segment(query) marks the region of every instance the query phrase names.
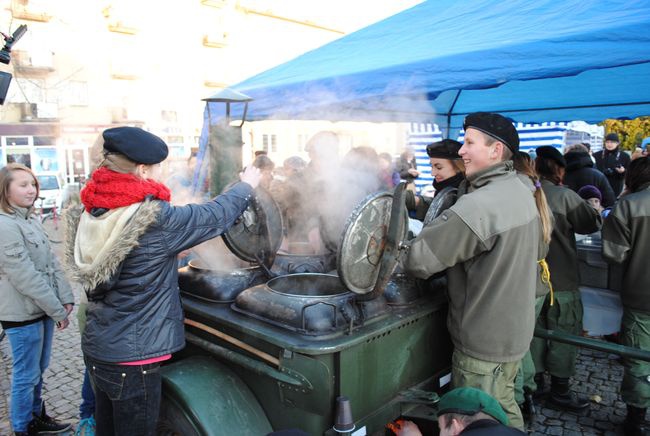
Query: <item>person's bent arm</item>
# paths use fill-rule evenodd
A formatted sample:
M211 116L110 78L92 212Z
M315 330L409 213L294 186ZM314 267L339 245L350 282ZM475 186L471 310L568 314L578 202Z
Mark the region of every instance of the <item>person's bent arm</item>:
M621 212L620 207L617 207L605 218L602 230L602 255L605 260L610 263L623 263L628 257L631 247L631 233L627 223L626 217Z
M483 241L465 223L452 209L444 212L421 231L419 235L412 241L406 257L401 263L406 272L416 277L425 279L436 273L444 270L459 263L470 259L487 249Z
M259 183L260 174L259 169L249 166L241 176L241 182L234 185L225 192L205 204L192 204L180 207L173 207L160 224L168 250L176 255L182 251L220 235L229 230L246 209L253 194L253 190Z
M51 285L46 282L45 275L38 271L29 255L25 242L21 233L17 228L8 226L0 234L0 263L3 275L19 293L30 299L50 317L55 321L59 322L64 320L68 314Z

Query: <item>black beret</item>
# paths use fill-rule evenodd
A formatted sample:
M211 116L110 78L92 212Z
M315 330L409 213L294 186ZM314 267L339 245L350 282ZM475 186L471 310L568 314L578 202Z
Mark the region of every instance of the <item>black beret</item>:
M606 141L620 142L619 137L617 133L610 133L606 135L605 140Z
M496 139L504 144L515 154L519 149L519 134L511 121L499 114L483 112L471 113L465 118L463 127L465 131L470 127L478 130Z
M457 160L461 159L458 152L463 145L459 142L451 139L443 139L443 140L429 144L426 148L426 152L430 158L438 158L450 160Z
M105 152L122 154L135 163L151 165L159 163L166 159L168 155L168 148L165 142L157 136L136 127L118 127L108 129L103 132L104 146Z
M559 165L564 168L566 168L566 161L564 157L558 149L554 147L550 146L541 146L536 148L536 153L537 157L541 157L547 159L553 160Z

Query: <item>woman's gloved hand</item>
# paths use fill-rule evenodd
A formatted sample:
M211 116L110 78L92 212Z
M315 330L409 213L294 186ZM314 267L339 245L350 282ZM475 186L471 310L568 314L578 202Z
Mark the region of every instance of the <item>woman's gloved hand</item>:
M245 168L243 172L240 173L240 181L247 183L254 189L258 186L261 178L261 173L259 169L251 165L250 165Z

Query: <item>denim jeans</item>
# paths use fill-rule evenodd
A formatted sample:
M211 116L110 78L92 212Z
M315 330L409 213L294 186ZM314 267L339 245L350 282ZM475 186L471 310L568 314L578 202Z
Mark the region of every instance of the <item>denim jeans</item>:
M16 432L27 431L29 423L32 419L32 413L40 414L42 406L41 392L43 381L43 375L50 362L54 322L49 317L41 321L32 324L7 329L6 334L10 343L13 363L12 368L11 409L10 415L13 428Z
M94 416L95 412L95 397L90 380L88 368L85 368L84 376L81 394L82 401L80 407L80 419L85 419Z
M161 388L160 363L132 366L102 363L86 357L86 365L89 371L95 394L96 404L95 408L96 432L97 436L145 436L154 435L159 413L161 398Z

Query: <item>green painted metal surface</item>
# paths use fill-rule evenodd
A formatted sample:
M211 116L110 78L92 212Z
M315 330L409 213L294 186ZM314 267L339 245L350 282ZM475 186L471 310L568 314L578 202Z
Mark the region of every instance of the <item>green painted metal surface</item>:
M211 358L195 356L164 366L161 370L164 397L171 397L193 423L199 434L207 436L221 436L237 434L264 435L273 430L264 411L251 391L233 371L223 364Z
M535 329L535 336L541 338L573 345L580 347L587 348L619 355L623 357L632 358L650 362L650 351L635 348L594 339L587 338L566 333L559 331L549 330L537 327Z
M222 192L226 186L234 181L238 180L238 174L242 168L242 149L241 128L220 124L210 126L211 132L209 139L210 155L210 193L214 196Z

